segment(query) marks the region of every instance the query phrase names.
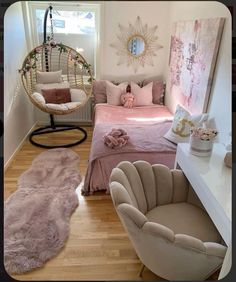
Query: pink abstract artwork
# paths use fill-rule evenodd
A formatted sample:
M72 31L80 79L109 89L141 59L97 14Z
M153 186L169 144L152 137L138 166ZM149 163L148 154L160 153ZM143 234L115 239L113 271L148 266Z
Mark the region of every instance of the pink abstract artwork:
M175 23L174 26L171 38L170 61L170 92L178 103L182 105L193 114L201 113L206 111L216 62L224 22L224 18L214 18L212 19L206 19L191 21L183 21Z

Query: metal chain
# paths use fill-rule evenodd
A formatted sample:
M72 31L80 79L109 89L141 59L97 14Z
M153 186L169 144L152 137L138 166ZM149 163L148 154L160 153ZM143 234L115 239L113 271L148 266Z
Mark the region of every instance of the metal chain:
M51 38L49 39L54 40L54 36L53 27L53 21L52 16L52 12L50 9L50 19L51 27L50 25L51 31Z

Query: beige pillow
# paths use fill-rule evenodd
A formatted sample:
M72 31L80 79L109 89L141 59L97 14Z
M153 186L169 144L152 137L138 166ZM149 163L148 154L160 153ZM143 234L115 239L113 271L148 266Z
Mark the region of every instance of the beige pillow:
M191 115L188 111L178 104L174 115L174 117L173 122L171 127L168 132L164 135L164 139L165 138L172 142L177 144L180 143L185 142L189 142L190 132L191 127L193 127L202 126L203 122L207 121L208 117L208 114Z
M42 84L55 83L60 83L61 81L62 70L58 70L60 71L50 72L45 72L37 71L36 74L36 80L38 84Z
M153 105L153 101L152 103L153 98L152 94L153 82L151 82L141 88L139 85L131 81L131 92L135 97L135 105L133 106L146 106Z
M87 97L85 92L81 89L70 89L71 97L71 101L74 102L83 102L86 98Z
M126 89L128 85L128 82L124 82L118 85L114 85L114 84L108 81L106 81L106 87L107 103L111 105L120 106L121 104L121 95L125 93L126 93Z
M53 83L45 84L39 83L41 84L36 84L35 87L36 92L37 92L41 93L42 91L40 90L49 89L53 89L66 88L70 88L70 84L67 82L62 82L58 83Z

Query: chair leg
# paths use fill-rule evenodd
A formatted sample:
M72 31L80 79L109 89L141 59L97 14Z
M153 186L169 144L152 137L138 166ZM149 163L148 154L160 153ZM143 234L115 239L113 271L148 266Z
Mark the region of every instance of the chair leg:
M141 266L141 268L138 275L139 277L143 277L142 276L145 266L143 263Z

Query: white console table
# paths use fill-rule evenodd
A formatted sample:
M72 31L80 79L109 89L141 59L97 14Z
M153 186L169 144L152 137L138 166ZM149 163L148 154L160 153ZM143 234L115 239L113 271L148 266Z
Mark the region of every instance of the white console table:
M177 147L177 151L175 164L175 168L179 168L182 169L199 198L215 225L227 245L229 246L228 251L230 252L231 248L232 232L232 219L231 215L232 207L232 170L224 165L224 157L226 152L225 148L222 144L216 143L214 144L212 153L210 157L200 157L192 155L189 151L189 143L180 143ZM228 259L231 255L227 252L227 262L224 263L222 269L227 267L226 264L229 266L232 262Z

